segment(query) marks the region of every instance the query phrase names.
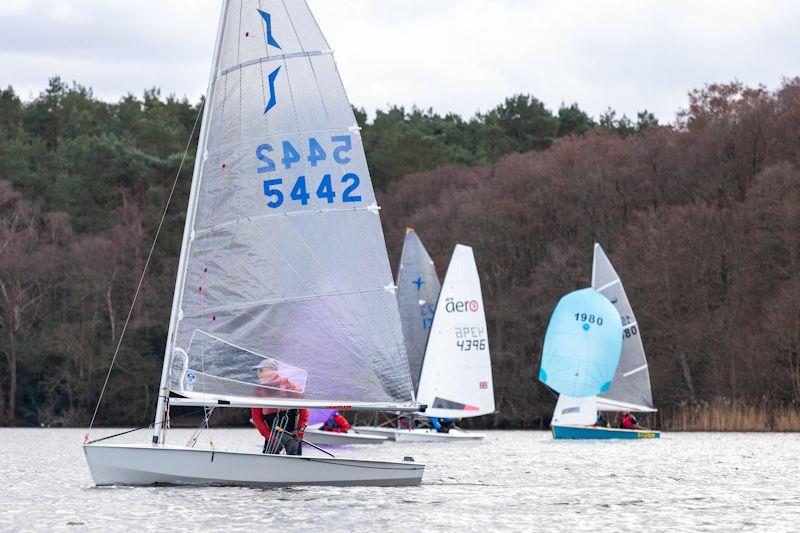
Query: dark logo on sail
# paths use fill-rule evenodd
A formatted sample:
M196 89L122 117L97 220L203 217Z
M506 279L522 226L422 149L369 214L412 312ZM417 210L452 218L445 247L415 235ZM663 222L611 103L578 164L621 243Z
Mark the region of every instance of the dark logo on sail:
M269 74L268 80L269 90L269 99L264 112L265 116L277 103L277 100L275 90L275 81L279 73L281 67L279 65L273 72Z
M472 300L456 301L452 298L447 298L446 301L445 308L446 312L451 313L459 313L469 311L474 313L478 311L479 307L477 300Z
M265 23L266 29L266 39L268 44L276 48L281 49L281 47L275 39L272 32L271 15L267 12L258 9L258 11Z

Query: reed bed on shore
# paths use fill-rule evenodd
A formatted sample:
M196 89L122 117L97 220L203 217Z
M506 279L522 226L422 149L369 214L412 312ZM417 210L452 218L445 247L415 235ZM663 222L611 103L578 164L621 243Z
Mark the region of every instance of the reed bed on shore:
M772 432L800 432L800 408L795 405L775 405L769 402L755 404L722 399L717 401L667 406L660 410L656 417L656 424L665 431Z

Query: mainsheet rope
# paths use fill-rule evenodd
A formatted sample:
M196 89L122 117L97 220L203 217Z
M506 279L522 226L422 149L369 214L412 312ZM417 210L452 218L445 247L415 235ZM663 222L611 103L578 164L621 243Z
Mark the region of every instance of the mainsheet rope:
M161 231L182 170L192 143L196 129L202 115L206 99L204 98L200 106L179 167L175 177L168 197L161 216L153 242L151 246L139 281L123 327L121 332L100 394L89 425L85 439L87 442L89 433L92 429L112 371L120 349L127 328L134 309L158 239Z

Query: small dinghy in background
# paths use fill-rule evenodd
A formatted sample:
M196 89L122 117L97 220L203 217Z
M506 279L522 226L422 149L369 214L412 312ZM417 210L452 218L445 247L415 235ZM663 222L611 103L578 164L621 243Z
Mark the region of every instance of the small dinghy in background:
M595 425L601 412L651 413L657 411L653 406L648 367L640 335L639 327L619 277L599 244L595 244L592 277L592 289L605 298L615 309L621 329L619 337L622 341L618 351L594 340L587 344L588 351L583 351L579 357L588 365L581 370L573 369L576 354L581 351L581 347L565 347L555 335L552 345L543 349L542 364L539 377L541 381L560 393L552 418L551 429L555 439L649 439L660 438L660 432L644 428L626 429ZM611 381L589 385L582 381L586 368L602 368L602 375L607 376L612 361L616 361ZM595 310L594 323L590 324L588 320L592 313L578 309L571 309L563 315L571 322L570 315L574 313L578 326L593 328L584 331L598 331L597 320L602 314ZM563 383L556 383L548 372L549 367L559 367L564 364L567 372ZM583 322L579 321L585 313L587 320Z
M479 441L485 439L485 433L468 432L458 428L454 428L445 433L439 432L433 429L425 428L426 429L418 428L419 429L399 430L396 432L394 437L397 442L436 442L440 443L445 442L470 441Z
M224 0L203 116L180 257L151 444L113 444L109 438L85 442L83 450L95 484L151 485L155 484L279 486L290 485L416 485L421 481L425 466L409 460L392 462L240 452L195 448L196 437L183 446L166 443L172 406L203 406L207 420L214 408L329 409L412 412L418 410L404 348L399 312L379 214L358 127L329 46L304 0ZM273 368L285 385L275 386L257 380L257 370Z
M452 255L442 286L426 347L416 400L427 407L424 416L452 419L472 418L494 413L495 407L490 351L480 279L472 247L457 244ZM396 434L397 441L437 442L475 440L482 440L485 435L457 429L447 432L413 429Z
M419 289L423 274L429 279L435 279L436 273L429 255L414 231L409 229L406 236L398 281L398 298L408 354L422 354L417 395L417 403L428 406L425 412L416 414L414 427L355 426L357 432L374 435L389 435L391 439L400 442L447 442L483 440L485 434L468 432L458 428L449 431L415 427L419 423L430 424L430 417L456 419L480 416L494 413L494 388L492 382L492 370L480 278L472 248L459 244L455 246L432 316L429 308L423 310L424 301L402 296L404 292L412 294ZM394 422L404 421L400 416Z
M315 409L311 411L308 422L308 428L305 432L304 440L316 445L327 446L373 445L382 444L388 440L388 437L382 436L363 434L359 434L352 429L345 431L336 432L323 429L325 422L337 411L332 409L324 410Z

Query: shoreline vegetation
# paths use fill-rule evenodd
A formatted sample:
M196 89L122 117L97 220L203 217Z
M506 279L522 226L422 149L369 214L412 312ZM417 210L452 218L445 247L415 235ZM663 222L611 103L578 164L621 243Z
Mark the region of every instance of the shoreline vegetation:
M800 432L800 409L792 405L776 405L766 402L754 405L739 401L719 401L693 405L668 406L657 414L656 420L663 431L690 432Z
M775 89L738 83L712 84L688 92L687 106L668 124L644 110L633 120L609 110L593 118L574 103L552 111L532 95L513 95L492 109L469 118L398 106L368 114L355 109L378 200L391 263L396 267L406 226L416 228L442 276L456 241L473 247L481 276L492 358L497 414L463 423L468 428L546 428L555 402L553 393L535 379L549 314L562 294L590 285L592 244L600 242L622 278L639 323L648 360L657 414L653 424L665 431L800 431L800 78L787 78ZM90 89L54 78L42 93L24 102L10 86L0 94L0 426L83 426L90 420L167 196L201 106L152 89L108 103L95 98ZM190 163L182 168L178 186L97 418L97 425L136 427L152 421L192 171ZM213 426L246 425L246 413L215 413ZM187 161L194 161L197 131Z

